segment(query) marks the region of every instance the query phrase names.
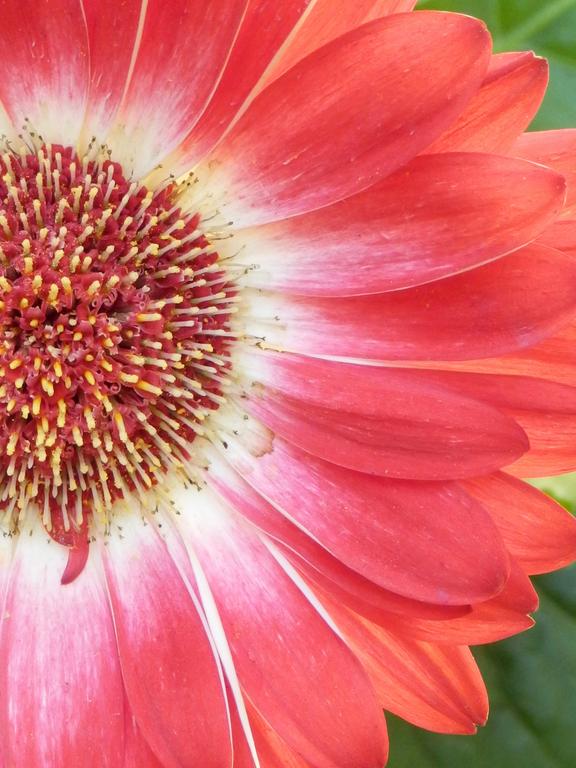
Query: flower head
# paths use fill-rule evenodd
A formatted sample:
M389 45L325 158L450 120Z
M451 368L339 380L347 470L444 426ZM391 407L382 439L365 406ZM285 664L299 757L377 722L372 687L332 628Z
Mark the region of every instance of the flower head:
M530 626L536 598L527 575L557 568L574 558L576 529L565 511L514 477L527 460L533 470L545 461L531 434L563 402L559 384L510 369L510 362L565 331L576 306L576 268L569 254L549 246L565 201L565 177L533 158L520 137L542 98L547 67L529 53L493 56L485 27L467 16L411 12L411 0L218 0L126 0L3 1L0 37L0 437L1 565L0 763L27 767L272 768L378 768L387 758L384 709L437 732L470 733L485 720L488 700L468 645L502 638Z

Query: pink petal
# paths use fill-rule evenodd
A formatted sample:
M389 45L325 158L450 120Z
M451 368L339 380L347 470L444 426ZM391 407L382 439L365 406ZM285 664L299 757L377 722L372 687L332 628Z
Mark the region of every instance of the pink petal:
M306 576L307 580L315 583L353 608L362 605L364 616L379 616L393 614L412 615L424 618L443 619L464 615L469 611L467 606L441 606L403 597L380 587L346 566L332 555L316 541L273 507L238 474L229 467L226 462L216 462L213 455L207 479L210 485L224 500L244 517L279 543L284 553L295 567Z
M236 252L244 246L236 260L251 267L243 281L249 286L314 296L340 296L375 293L422 284L492 260L533 240L561 211L564 199L565 185L563 178L552 172L508 158L470 153L424 156L417 158L396 173L359 194L317 211L237 232L230 247ZM510 196L510 188L519 188L518 195Z
M533 345L551 335L569 320L573 313L576 300L576 262L566 255L543 246L533 244L499 260L471 271L412 289L379 295L333 299L288 297L275 294L252 296L250 303L251 317L247 324L249 332L262 337L271 345L308 354L359 357L394 360L458 360L501 355Z
M143 736L166 768L200 764L208 768L220 768L231 761L230 733L222 680L204 625L170 555L155 529L134 516L122 521L122 539L113 535L102 549L104 564L117 635L123 676L129 701Z
M19 535L4 612L10 619L3 622L0 644L2 657L11 661L0 668L0 684L2 708L0 727L5 765L45 768L49 766L80 766L87 768L123 765L124 733L123 688L112 619L94 553L82 573L70 584L63 587L59 582L67 560L66 548L54 544L38 525L30 536L27 529Z
M462 605L486 600L502 590L508 577L508 556L495 525L484 509L454 485L385 480L346 470L305 455L276 438L272 451L256 459L248 452L230 457L247 482L274 506L346 565L383 588L411 599L444 605Z
M28 118L30 129L40 133L46 140L72 145L77 142L82 124L88 80L88 44L84 16L79 0L53 0L41 2L37 0L3 0L1 5L2 33L0 37L0 99L18 131Z
M385 763L387 744L384 721L368 680L355 658L279 565L259 538L216 505L215 500L203 508L198 494L189 492L176 502L183 513L177 520L186 541L199 559L215 600L233 656L238 677L248 698L271 727L299 754L317 768L332 768L337 764L379 768Z
M469 17L437 13L393 15L360 27L316 51L262 91L219 146L197 171L199 177L214 189L226 194L226 213L239 228L322 207L367 188L402 165L432 141L455 117L478 87L488 62L489 38L483 26Z
M517 137L527 128L540 106L548 81L548 66L546 60L528 52L500 54L493 56L485 79L479 90L456 121L425 151L432 152L475 151L503 153L508 151Z
M84 138L87 143L94 136L101 139L107 135L114 116L121 102L130 68L132 58L139 43L138 36L138 27L143 0L82 0L87 23L90 61L90 80L84 125Z
M149 0L137 55L128 87L108 141L116 154L122 157L124 164L132 168L136 176L144 176L185 137L200 117L218 81L232 47L249 0L220 0L216 3L203 0Z
M369 622L329 601L327 608L353 650L365 667L376 688L383 708L419 727L438 732L468 734L475 733L477 725L484 724L488 714L488 698L481 674L469 649L464 646L430 644L399 635Z
M509 551L525 571L531 574L543 573L556 570L572 562L576 557L576 519L559 504L533 487L504 473L499 473L491 476L467 481L462 484L470 494L478 499L494 520Z
M225 132L265 70L289 34L307 9L309 0L285 0L280 4L275 0L251 0L237 38L219 83L206 109L192 131L166 163L177 173L183 173L204 157Z
M486 473L512 462L529 448L525 435L514 421L489 405L428 381L425 372L327 361L285 353L268 352L250 356L246 365L256 379L264 382L266 386L255 384L243 402L245 407L274 431L305 450L341 466L383 476L424 480L441 480Z
M125 735L125 753L122 768L165 768L163 763L159 762L143 737L138 727L127 701L125 701L126 724Z

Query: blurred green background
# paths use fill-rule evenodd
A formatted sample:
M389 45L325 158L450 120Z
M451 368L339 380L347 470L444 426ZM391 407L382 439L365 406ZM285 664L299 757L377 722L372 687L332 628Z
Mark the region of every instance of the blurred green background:
M536 627L521 636L474 651L490 692L491 714L488 725L474 737L442 736L425 732L389 716L392 753L388 768L563 768L576 768L576 581L576 567L534 580L542 600ZM546 98L532 129L576 127L576 0L421 0L417 8L438 9L467 13L485 20L493 36L495 51L532 50L550 60L550 84ZM537 483L572 511L576 512L576 474L562 478L546 479Z

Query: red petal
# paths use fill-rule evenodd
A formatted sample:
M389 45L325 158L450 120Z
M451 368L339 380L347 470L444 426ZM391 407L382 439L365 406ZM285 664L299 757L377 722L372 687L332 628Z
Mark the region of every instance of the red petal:
M396 173L359 194L317 211L235 233L231 247L237 253L241 246L245 246L236 260L251 267L243 281L250 286L313 296L340 296L375 293L418 285L479 265L520 247L533 240L562 210L565 188L564 179L553 172L508 158L470 153L421 156ZM520 189L518 194L510 195L510 188Z
M525 429L530 441L530 450L522 457L507 467L507 471L519 477L525 477L529 478L561 474L576 471L576 421L574 412L562 414L555 414L544 411L539 413L535 412L520 412L513 414L520 425Z
M80 766L87 768L123 765L124 749L123 687L113 626L105 591L93 556L75 582L63 587L60 578L66 564L67 550L51 541L38 525L32 535L22 531L18 541L5 608L0 645L2 657L11 661L0 668L0 684L2 708L0 727L5 765L45 768L49 766Z
M137 55L126 94L109 138L109 142L116 156L120 155L124 163L133 169L136 176L144 176L186 136L200 117L220 77L244 14L248 0L219 0L215 3L202 0L149 0Z
M509 471L519 476L532 477L563 473L576 470L576 388L550 381L522 376L486 375L469 373L463 374L443 372L432 376L433 381L454 387L456 391L489 402L511 416L525 432L529 439L530 449L509 467Z
M576 219L559 219L545 230L538 239L538 242L561 251L568 253L572 256L576 256Z
M326 361L287 353L277 354L267 351L264 355L250 356L252 376L265 382L266 387L255 384L243 404L269 427L306 450L341 466L383 476L426 480L440 480L486 473L510 463L529 448L525 437L514 421L491 406L429 382L424 372Z
M418 373L430 382L441 386L461 395L476 399L497 408L510 417L526 432L531 448L507 469L515 474L528 477L542 476L570 471L576 467L576 388L538 378L516 375L469 373L446 371L422 370ZM497 361L493 367L497 371ZM501 368L508 369L505 363Z
M257 527L282 544L284 552L298 570L306 574L308 579L318 584L331 594L336 594L339 599L355 608L360 603L364 609L364 615L377 615L393 613L437 619L463 615L468 612L468 608L460 606L443 606L425 603L403 597L384 589L347 567L273 507L244 480L224 462L216 460L212 455L208 482L226 502Z
M251 533L216 505L215 499L202 504L207 494L188 493L175 501L183 514L177 519L185 539L201 562L217 606L233 656L238 677L247 696L269 725L298 753L317 768L332 768L336 764L380 768L385 761L387 744L384 721L368 679L353 655L274 559L258 536Z
M518 351L514 354L504 355L493 358L441 363L442 368L447 370L524 377L533 381L539 379L571 385L575 382L576 370L576 323L572 321L553 336L532 347ZM435 368L440 364L419 362L418 367L431 365Z
M227 129L274 56L307 8L309 0L283 0L281 4L274 0L252 0L249 4L246 14L221 79L205 111L191 132L166 164L178 173L185 172L206 155Z
M430 152L474 151L503 153L508 151L515 140L528 126L538 110L543 98L548 80L548 66L546 60L535 56L530 52L500 54L493 56L485 79L481 87L454 124L425 151Z
M533 345L551 335L573 316L576 299L576 261L560 252L533 244L497 261L465 273L412 289L379 295L333 299L288 297L275 294L251 296L250 317L247 323L249 332L264 338L271 345L308 354L395 360L457 360L501 355Z
M559 504L533 487L502 472L488 477L465 481L463 485L470 494L479 500L490 513L498 527L508 549L524 570L531 574L545 573L563 567L576 559L576 519Z
M52 0L40 3L36 0L3 0L1 4L2 33L0 37L0 100L19 131L27 118L31 130L39 132L45 140L72 145L76 144L81 130L89 75L88 44L84 16L79 0Z
M486 600L502 590L508 577L508 558L504 545L490 516L466 494L458 491L456 485L383 480L343 469L306 455L275 439L272 451L256 459L247 452L228 456L247 481L273 505L346 565L385 589L415 600L443 605L462 605Z
M138 25L143 0L82 0L88 31L90 66L90 83L84 125L84 136L86 143L94 136L101 138L107 135L113 118L121 102L135 46L139 45L138 36Z
M489 39L483 26L469 17L438 13L396 14L358 28L310 55L263 91L197 172L213 188L226 192L226 215L232 218L236 226L248 226L321 207L363 190L398 168L431 142L462 108L478 86L487 65Z
M310 764L304 761L291 749L287 745L269 726L254 708L250 708L251 719L251 724L256 742L261 768L311 768Z
M231 690L227 687L227 698L229 703L233 749L233 768L266 768L262 764L262 756L258 751L258 757L260 761L260 766L256 765L251 748L248 743L245 731L240 719L237 708L234 705L234 699ZM255 739L254 729L249 722L250 733L253 739ZM244 705L249 709L249 702L244 701Z
M168 551L154 528L134 516L122 522L122 539L112 535L102 550L118 641L123 676L129 701L143 736L166 768L179 768L184 765L200 765L207 768L219 768L231 760L230 734L222 680L204 625Z
M438 732L467 734L474 733L477 725L484 724L488 714L488 698L481 674L468 647L430 644L396 634L365 620L331 602L326 602L327 608L355 653L364 665L378 693L383 708L419 727Z

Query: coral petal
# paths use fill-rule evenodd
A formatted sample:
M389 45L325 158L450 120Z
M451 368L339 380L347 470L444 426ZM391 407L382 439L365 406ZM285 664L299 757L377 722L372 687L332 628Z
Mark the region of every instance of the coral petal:
M376 293L422 284L487 262L527 244L551 224L562 208L565 189L563 178L554 172L509 158L469 153L419 157L392 175L361 193L338 203L307 214L237 232L230 247L237 254L236 261L251 267L244 282L249 286L312 296L341 296ZM518 194L510 196L510 187L518 188Z
M488 713L488 697L480 672L469 649L463 646L432 644L404 637L367 621L332 602L327 602L327 608L354 651L366 668L376 688L383 708L420 727L437 732L469 734L476 732L476 727L486 721Z
M484 82L464 111L448 130L425 151L432 152L475 151L502 153L508 151L517 137L525 130L538 110L544 95L548 79L548 66L546 60L529 52L497 54L493 56Z
M566 203L568 207L573 206L576 202L576 129L563 129L538 132L528 132L519 137L509 153L553 168L564 175L568 184L568 191Z
M196 171L214 189L227 191L226 215L238 226L247 226L322 207L365 189L406 163L437 136L461 110L478 87L488 64L489 38L483 26L469 17L429 12L416 14L394 15L363 25L314 52L259 94L228 135Z
M498 473L488 477L465 481L463 485L469 493L479 500L492 516L511 554L528 573L537 574L556 570L572 562L576 557L576 519L559 504L549 497L527 484L504 473Z
M315 50L352 29L371 20L391 14L412 11L417 0L341 0L336 14L334 10L333 0L316 0L304 22L267 73L263 85L269 83Z
M538 597L530 581L518 564L512 561L512 570L506 587L500 594L486 602L473 606L471 611L463 616L443 621L433 621L415 618L401 618L392 614L383 625L401 633L430 642L464 645L474 645L495 642L519 633L533 626L534 622L528 615L538 608Z

